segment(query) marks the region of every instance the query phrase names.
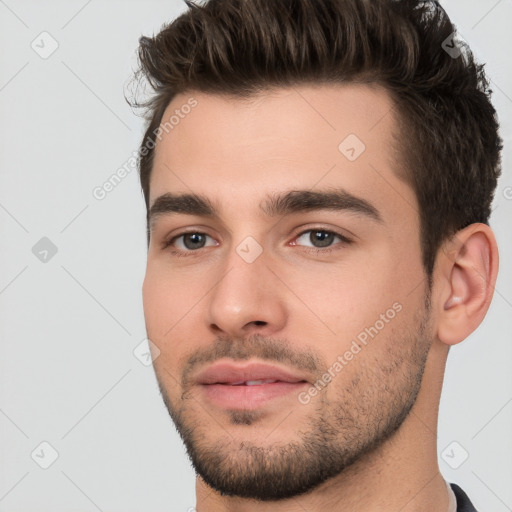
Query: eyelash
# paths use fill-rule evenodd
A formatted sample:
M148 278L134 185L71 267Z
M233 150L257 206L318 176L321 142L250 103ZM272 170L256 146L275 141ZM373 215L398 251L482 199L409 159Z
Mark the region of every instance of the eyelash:
M175 241L188 234L198 234L208 236L207 234L199 231L192 230L182 232L163 242L162 245L162 250L168 249L171 254L178 257L185 257L194 256L194 253L199 253L201 249L183 251L178 249L169 249ZM344 235L336 231L320 228L309 228L294 235L294 239L298 239L305 234L311 232L321 232L334 235L342 241L337 244L347 246L353 243L353 241ZM324 248L316 248L314 247L298 246L303 248L306 252L325 255L330 253L335 250L339 250L339 248L335 249L331 246Z

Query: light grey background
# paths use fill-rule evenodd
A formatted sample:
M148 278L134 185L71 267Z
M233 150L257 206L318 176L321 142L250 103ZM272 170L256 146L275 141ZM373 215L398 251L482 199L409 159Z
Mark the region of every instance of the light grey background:
M0 219L1 231L0 244L0 511L186 511L195 505L194 477L183 448L159 396L152 368L146 366L132 353L145 338L141 293L146 253L144 204L135 168L101 201L92 194L136 152L142 133L142 120L134 115L123 99L123 88L131 73L138 37L156 32L185 7L179 0L157 1L51 1L0 0ZM480 511L512 511L512 343L512 241L510 223L512 216L512 72L510 67L512 0L450 0L443 4L480 60L486 62L505 141L504 174L497 189L492 220L500 248L501 264L495 297L484 323L466 341L451 350L440 408L438 447L440 467L447 480L462 485ZM57 247L57 253L42 263L32 250L44 258L45 236ZM52 448L40 444L47 441L60 455L47 470L39 466L52 462ZM457 469L450 468L463 460L465 449L470 457ZM54 54L42 59L52 48L53 40L59 44Z

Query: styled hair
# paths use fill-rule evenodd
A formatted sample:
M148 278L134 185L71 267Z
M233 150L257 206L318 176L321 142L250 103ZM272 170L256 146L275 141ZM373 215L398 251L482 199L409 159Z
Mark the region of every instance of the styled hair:
M356 83L380 85L388 91L393 101L398 130L394 140L399 163L396 174L413 188L419 205L420 235L423 265L430 284L437 253L442 243L461 229L475 222L488 223L494 193L500 173L502 141L498 133L498 123L483 65L477 64L469 47L455 37L456 28L438 2L409 0L210 0L200 4L184 0L189 9L153 37L140 37L138 53L140 66L134 78L138 84L142 80L151 86L151 96L143 101L131 101L133 106L144 107L148 125L139 150L139 170L142 189L149 211L149 186L154 154L155 140L164 112L176 94L194 91L238 97L249 97L276 87L286 87L309 83L327 84Z

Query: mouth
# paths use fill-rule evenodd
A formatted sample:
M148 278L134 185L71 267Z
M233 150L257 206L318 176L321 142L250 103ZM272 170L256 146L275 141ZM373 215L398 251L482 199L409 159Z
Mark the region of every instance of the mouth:
M268 379L264 379L266 380L253 380L237 382L227 383L217 383L219 384L223 384L237 386L241 385L252 386L257 385L268 384L278 382L282 382L278 380Z
M301 389L309 384L308 376L302 375L282 367L254 362L242 365L227 361L213 364L198 374L195 382L201 387L204 398L213 405L223 409L252 410L262 407L267 403L291 397L295 391L297 397Z

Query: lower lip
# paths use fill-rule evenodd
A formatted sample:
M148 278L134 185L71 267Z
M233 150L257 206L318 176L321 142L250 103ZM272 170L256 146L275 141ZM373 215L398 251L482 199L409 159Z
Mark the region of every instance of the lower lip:
M217 384L201 385L208 400L219 407L229 409L233 409L254 410L275 399L289 395L293 393L297 395L304 386L308 386L306 382L288 383L290 382L277 382L257 385L237 385Z

